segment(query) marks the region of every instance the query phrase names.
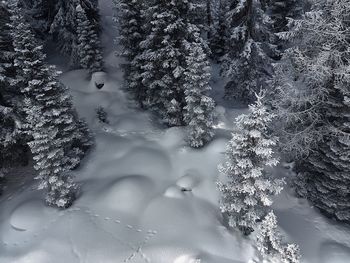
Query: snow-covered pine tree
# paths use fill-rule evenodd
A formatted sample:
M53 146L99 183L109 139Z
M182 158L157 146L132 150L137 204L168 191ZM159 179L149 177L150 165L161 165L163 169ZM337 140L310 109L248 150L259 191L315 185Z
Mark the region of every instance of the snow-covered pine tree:
M79 65L79 53L77 41L77 33L76 31L77 27L76 12L76 8L79 3L79 0L70 0L66 1L62 0L59 0L56 5L57 10L53 20L50 26L49 33L57 45L61 53L70 59L70 65L75 66Z
M59 2L56 0L19 0L20 7L21 7L25 13L26 18L30 24L32 29L41 37L48 33L51 24L53 20L56 13L56 4Z
M225 87L225 97L228 99L239 99L245 102L251 102L254 98L254 93L260 89L264 89L268 90L269 86L267 84L273 75L273 70L272 63L277 55L277 49L273 42L272 21L268 14L266 2L261 0L235 0L230 3L225 16L227 35L226 46L226 53L223 57L223 61L222 74L229 79Z
M0 170L11 168L19 165L26 164L28 157L26 153L26 148L23 141L21 139L21 134L19 124L17 118L13 112L13 108L5 106L0 103Z
M187 45L188 53L186 61L187 63L184 73L185 85L184 83L186 102L184 117L186 123L189 129L189 144L193 147L200 147L211 140L213 136L214 113L213 112L215 105L214 101L210 98L209 93L211 89L209 85L210 75L210 67L208 59L204 51L199 30L193 29L196 41Z
M269 2L269 11L271 15L271 18L273 22L273 28L274 32L279 32L288 30L288 23L289 19L294 19L301 18L302 15L306 4L306 0L273 0Z
M6 103L5 94L10 88L10 79L12 79L15 74L13 63L13 54L14 52L12 44L11 32L10 34L11 29L9 25L10 21L10 14L7 6L4 2L0 2L0 25L1 27L0 36L0 81L1 103Z
M79 64L82 68L86 69L91 73L98 72L103 70L103 57L101 51L101 46L100 42L99 37L96 30L96 26L89 21L85 12L81 5L76 6L77 40L77 44L79 60Z
M228 0L212 0L212 8L213 24L210 29L211 34L208 38L208 42L211 50L211 56L218 61L220 61L222 56L225 54L227 37L226 36L227 31L226 28L226 22L225 17L227 12L228 4Z
M268 112L263 103L263 94L256 95L257 99L256 103L249 106L249 114L237 117L237 125L238 131L232 134L232 138L227 145L226 156L226 161L219 166L219 173L225 177L225 181L218 182L218 188L222 195L221 202L221 211L229 216L229 225L237 228L247 235L254 231L257 226L257 221L262 220L267 213L267 209L272 203L272 196L277 194L283 189L284 179L274 179L266 168L276 166L278 161L273 155L273 147L276 146L277 138L270 136L268 126L272 121L274 116Z
M9 25L10 21L10 14L8 10L8 6L4 2L0 2L0 29L1 27L0 36L0 104L4 107L13 107L14 101L14 97L17 97L15 88L13 87L15 76L16 71L14 65L14 49L12 44L11 29ZM18 91L17 95L19 95Z
M182 10L187 7L183 0L178 1L155 1L147 8L145 13L149 27L146 39L141 42L141 46L144 50L139 59L144 63L143 67L142 78L143 84L147 87L146 92L146 97L143 105L160 114L164 122L171 126L181 125L183 120L181 109L184 101L183 90L180 82L180 78L183 72L183 66L180 60L184 60L182 42L186 36L187 30L182 16L186 16L188 10Z
M183 125L183 109L185 102L183 74L186 66L186 51L185 44L193 41L193 36L191 18L191 14L195 13L195 9L199 6L191 1L186 0L170 1L160 0L150 4L145 12L148 26L147 37L141 43L143 51L138 60L142 63L141 67L143 71L141 75L143 83L146 88L146 97L143 105L151 109L161 115L163 122L170 126Z
M4 2L0 2L0 29L1 27L0 36L0 169L4 169L21 164L26 164L27 159L25 142L24 137L20 130L21 122L17 112L19 103L22 99L22 97L16 86L15 78L16 72L14 65L14 49L12 44L11 29L9 25L10 21L10 14L7 6Z
M44 113L52 115L49 117L57 116L57 119L62 119L63 113L59 111L55 112L56 109L45 109L46 105L44 106L36 104L32 99L26 98L25 103L27 110L28 120L28 124L31 128L30 132L33 139L28 143L33 155L34 167L38 172L36 179L39 180L39 184L38 189L44 189L47 191L46 198L47 205L55 206L61 208L66 208L70 206L76 197L77 186L73 181L69 170L73 169L79 160L78 158L72 159L66 155L65 150L69 137L61 136L61 130L57 128L55 124L49 122L53 121L46 118L40 118ZM72 121L67 119L65 121Z
M84 11L90 23L93 27L96 35L98 36L99 25L98 2L97 0L59 0L54 5L55 9L51 11L55 14L49 24L49 32L61 53L69 58L71 66L79 66L79 54L78 39L77 26L78 28L76 9L79 4L80 4Z
M20 88L25 97L23 105L26 121L24 125L26 133L30 136L31 140L28 144L33 156L35 170L38 170L39 188L43 188L47 189L47 201L49 205L54 205L58 207L66 207L70 205L74 198L76 186L72 181L69 171L78 165L82 156L85 145L81 145L79 142L85 143L85 138L80 137L87 131L79 129L81 126L73 109L70 97L65 87L59 83L57 73L55 69L44 64L45 56L43 52L43 47L38 44L29 26L24 20L23 13L15 1L11 7L13 30L13 42L15 53L16 78L21 81Z
M294 21L295 29L279 36L286 38L294 38L298 46L287 50L286 54L289 64L281 65L281 71L286 82L278 88L278 97L281 101L276 100L276 106L282 125L282 130L297 142L290 148L290 152L296 149L307 148L306 157L298 159L297 171L306 183L307 197L324 213L339 220L350 222L350 167L349 163L350 143L350 105L349 101L350 93L350 53L349 49L350 43L350 24L349 20L350 8L350 0L323 1L315 0L311 11L306 13L305 18L300 21ZM298 94L303 95L300 101L289 95ZM310 134L315 134L311 138Z
M290 158L302 159L310 153L322 141L324 136L327 132L324 125L323 102L326 98L327 88L324 84L326 80L323 68L314 65L314 59L306 56L300 46L286 50L280 62L276 66L276 76L273 81L276 91L273 95L272 105L276 114L275 132L280 138L279 146L281 151Z
M146 28L144 15L145 7L147 2L140 0L113 0L116 11L115 21L117 22L118 26L119 36L117 40L121 49L120 54L125 60L123 67L125 81L127 88L138 103L143 107L143 103L145 99L145 89L141 79L142 70L140 67L141 62L140 57L142 50L140 46L140 42L145 39L145 28Z
M281 235L277 228L277 219L273 211L270 211L264 219L260 224L258 228L257 241L257 248L261 253L263 257L277 263L299 263L301 258L299 249L298 245L294 244L283 244Z

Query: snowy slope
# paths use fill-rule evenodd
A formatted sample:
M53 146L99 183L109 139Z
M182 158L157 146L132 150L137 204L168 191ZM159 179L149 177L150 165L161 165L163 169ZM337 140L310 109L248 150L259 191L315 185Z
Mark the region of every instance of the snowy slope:
M233 118L245 110L235 109L220 101L218 109L220 119L215 140L202 150L193 150L186 146L184 128L164 128L151 114L139 111L127 97L121 88L122 79L117 60L113 54L113 33L111 19L111 6L109 0L102 0L101 7L104 28L103 41L106 48L106 56L109 75L99 74L88 82L85 71L73 71L65 73L61 79L70 88L79 114L86 119L95 136L95 146L80 168L75 173L77 180L81 185L81 195L70 209L63 211L45 207L42 192L34 190L33 172L28 169L13 171L14 181L0 198L0 263L110 263L132 262L173 263L224 263L253 262L257 257L251 240L241 237L238 232L226 228L218 207L218 195L215 185L217 177L217 165L222 159L229 133L227 129L233 128ZM304 263L350 263L350 230L323 217L304 200L295 198L288 188L276 200L274 206L281 228L290 240L300 245ZM98 106L103 106L107 113L109 124L99 123L95 111ZM218 99L221 92L219 80L213 79L216 84L213 93ZM106 85L100 90L96 90L94 82L102 81ZM277 176L287 175L286 171L280 168L275 171ZM24 177L26 183L17 186Z
M3 244L0 255L0 262L157 262L190 262L198 257L204 262L245 262L249 257L249 253L241 253L250 250L250 244L229 234L222 225L222 220L217 207L217 199L215 187L216 166L221 158L225 143L224 139L218 139L202 151L195 151L184 146L184 130L180 128L164 129L148 114L130 108L124 93L120 91L119 80L108 75L104 88L100 91L87 81L83 70L64 74L62 81L71 88L77 108L81 115L86 118L96 137L96 145L80 170L76 172L77 179L82 185L82 194L73 207L64 212L44 207L41 194L27 186L25 191L15 194L12 200L2 199L1 238ZM95 110L99 106L103 106L108 113L110 125L102 124L96 119ZM193 190L183 192L182 189Z

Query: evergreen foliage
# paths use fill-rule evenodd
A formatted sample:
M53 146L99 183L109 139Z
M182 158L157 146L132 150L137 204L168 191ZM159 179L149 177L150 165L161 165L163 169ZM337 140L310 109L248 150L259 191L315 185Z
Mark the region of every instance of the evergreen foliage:
M184 73L185 82L184 86L185 90L186 102L184 118L189 128L189 142L192 147L200 147L211 140L213 136L214 115L213 112L215 104L213 100L209 96L209 92L211 89L209 85L210 73L210 67L209 62L203 48L200 37L200 32L196 32L195 36L198 40L188 45L188 52L186 63L187 61L186 69Z
M300 254L299 247L295 244L282 244L282 238L277 228L277 219L273 211L270 211L264 219L259 226L258 230L257 239L257 246L263 257L277 263L300 263Z
M21 164L26 164L27 159L25 142L23 134L21 132L21 119L18 113L20 101L21 101L22 97L20 93L16 88L14 57L14 49L12 44L11 29L9 25L10 21L10 14L7 6L4 2L0 2L0 71L0 169L6 169Z
M282 131L287 134L295 142L288 147L289 152L294 151L300 152L297 169L306 184L307 197L326 214L337 219L350 222L350 208L349 204L350 196L350 180L349 151L350 147L349 134L350 113L349 94L350 80L349 76L350 54L349 49L350 23L350 0L321 1L315 0L313 4L312 12L307 12L303 20L292 21L295 29L279 35L284 39L294 40L298 45L287 50L285 57L288 62L281 65L281 75L286 81L278 86L278 97L275 103L282 125ZM289 145L287 140L284 145ZM297 97L292 96L297 93Z
M269 9L273 23L273 28L274 32L288 31L288 24L290 19L299 19L302 17L304 9L305 9L306 1L304 0L272 0L269 4Z
M40 181L39 189L47 189L47 195L46 200L49 205L53 205L59 207L66 207L71 204L75 196L76 186L72 181L70 171L78 165L84 153L86 141L86 139L81 136L88 131L78 129L82 128L72 107L71 99L65 87L57 80L58 76L56 70L52 67L44 65L45 56L42 49L42 46L37 43L29 25L25 21L21 10L15 2L11 7L13 29L13 42L15 53L16 78L20 81L20 88L25 98L23 101L23 110L25 114L25 122L23 125L25 131L31 139L28 144L33 156L34 166L38 173L37 179Z
M145 39L145 13L146 5L145 1L139 0L114 0L115 9L117 13L115 19L118 23L119 35L117 41L121 49L120 54L125 60L124 64L122 65L127 88L135 99L140 105L142 108L145 98L145 89L143 84L141 75L142 73L140 55L142 53L142 49L140 46L140 42Z
M109 122L108 118L107 113L104 108L104 107L101 106L96 109L96 111L97 117L99 121L99 122L109 124Z
M223 65L222 74L229 79L225 87L225 97L228 99L238 99L248 103L254 100L254 93L261 89L269 90L268 82L273 75L273 69L272 64L277 55L277 50L273 38L272 21L267 11L267 5L265 1L255 0L236 0L229 3L225 16L227 35L226 46L226 53L223 57Z
M208 36L208 43L210 47L212 57L217 61L221 61L222 56L228 51L226 46L228 38L226 35L227 33L226 15L228 7L228 0L216 0L212 1L212 17L213 22L210 28L210 33Z
M226 161L219 166L219 171L225 178L225 182L218 182L218 187L222 195L221 202L221 211L229 216L229 225L237 228L247 235L256 229L258 221L263 219L266 214L267 209L272 203L272 196L281 192L284 183L284 179L274 179L267 169L277 165L278 161L273 155L273 147L276 146L277 138L270 136L268 126L272 121L274 116L268 112L262 101L263 97L261 93L257 98L256 103L249 106L249 114L239 116L236 122L238 131L232 134L232 138L227 145L226 154Z
M99 37L96 31L96 27L88 19L83 8L79 4L76 9L77 37L77 46L79 54L78 53L79 61L79 65L83 68L89 70L90 74L104 70L103 69L103 57L101 51L101 47Z
M184 124L184 108L186 104L184 90L184 73L186 70L186 45L195 41L194 34L199 29L196 25L192 23L190 17L196 12L196 8L200 6L194 2L185 0L178 1L155 1L145 12L148 26L146 39L141 42L141 46L143 50L142 54L138 57L138 61L142 63L141 68L143 71L141 75L143 84L146 90L144 102L142 104L160 114L163 122L170 126L176 126Z
M143 84L147 87L146 94L146 98L143 103L148 108L160 113L162 118L165 123L171 126L182 125L182 111L181 109L184 105L183 89L180 78L183 72L183 62L184 58L182 41L188 34L185 21L183 18L187 15L188 7L184 1L179 1L157 1L146 10L149 27L147 38L140 43L143 50L140 59L146 64L142 65L142 78Z
M80 51L78 43L78 34L77 30L79 26L77 16L77 6L80 5L84 11L87 17L89 22L84 22L89 25L89 30L88 32L90 35L92 30L94 35L98 36L99 25L98 4L98 0L58 0L54 6L54 10L50 11L55 14L49 24L49 33L57 44L61 53L69 58L71 66L80 66ZM98 49L100 48L97 44L94 48ZM94 52L102 53L99 51L94 50Z

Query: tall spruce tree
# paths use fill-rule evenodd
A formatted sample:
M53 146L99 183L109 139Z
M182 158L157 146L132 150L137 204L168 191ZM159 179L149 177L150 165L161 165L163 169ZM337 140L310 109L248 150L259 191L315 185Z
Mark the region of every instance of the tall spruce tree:
M11 6L13 30L13 42L15 54L16 78L20 80L20 84L21 91L25 97L23 104L25 115L24 129L31 139L28 144L33 155L34 166L38 173L37 179L40 180L39 189L43 188L47 189L47 195L46 200L49 205L53 205L59 207L66 207L70 205L74 198L76 186L72 181L69 171L77 166L84 153L86 140L81 136L88 131L79 130L80 124L74 111L72 106L71 99L65 87L62 86L57 79L58 77L55 69L44 64L45 56L41 47L37 42L29 26L24 19L22 10L18 7L18 3L14 2Z
M58 0L54 6L54 10L50 11L55 14L52 19L49 23L49 29L48 31L57 45L61 53L70 59L71 66L80 66L80 52L78 44L78 34L77 30L78 26L77 14L76 9L78 5L81 5L88 19L89 24L96 35L98 35L99 25L98 2L97 0Z
M144 50L141 56L142 62L146 63L142 67L144 71L142 74L143 83L147 88L146 100L143 104L147 107L155 111L159 112L164 122L171 126L182 125L182 119L181 104L184 105L184 99L182 86L180 80L183 70L183 65L180 60L184 60L182 45L182 40L186 37L187 31L185 22L182 18L187 15L186 4L181 0L179 1L156 1L146 10L146 14L150 28L146 39L140 43Z
M142 52L142 48L140 46L140 42L145 39L145 32L146 28L145 21L145 12L146 5L145 1L139 0L114 0L114 4L116 11L116 15L115 19L118 24L119 34L117 41L121 47L120 54L125 60L123 66L124 76L127 88L135 99L140 105L142 108L145 100L145 89L143 84L141 75L142 73L140 56Z
M141 63L142 73L142 82L146 89L146 93L145 100L143 104L161 115L163 122L170 126L182 125L184 121L183 118L183 109L186 104L184 92L184 73L186 65L186 49L184 45L193 41L193 26L191 16L195 12L198 5L192 1L185 0L173 1L160 0L151 4L145 12L148 26L147 37L141 43L143 51L138 59Z
M273 40L272 21L267 12L267 5L265 1L257 0L235 0L230 2L225 16L227 33L226 48L226 53L223 57L222 74L229 79L225 87L225 97L228 99L239 99L245 102L251 102L254 98L254 93L261 89L266 89L270 88L267 84L273 75L273 69L272 64L273 60L277 55L276 47Z
M99 37L96 31L96 26L91 23L88 18L83 8L79 4L76 8L77 38L77 46L78 50L79 64L82 68L87 69L91 73L98 72L103 70L103 57L101 51L101 46L100 42Z
M211 50L211 56L217 61L221 61L222 56L227 52L227 48L226 43L228 39L226 35L227 34L226 23L226 16L228 5L228 0L218 0L211 4L216 8L213 8L215 12L213 10L213 24L211 28L211 33L208 38L209 45Z
M283 179L274 179L268 171L267 167L277 166L278 160L273 155L273 148L277 142L277 138L270 136L268 126L273 119L273 115L268 112L262 101L263 97L258 94L256 103L249 106L249 115L242 115L237 118L237 125L238 131L232 135L232 139L228 142L226 153L226 161L219 166L219 172L223 175L225 180L217 183L222 196L221 201L221 211L229 216L229 225L237 228L245 234L248 235L256 229L258 221L263 219L267 213L267 209L272 203L272 197L280 192L284 183Z
M4 2L0 2L0 71L0 170L9 168L18 165L26 163L27 159L25 141L25 137L21 132L21 119L18 113L20 103L22 97L16 86L16 82L15 78L16 72L14 64L14 49L12 44L11 29L9 25L10 21L10 14L7 6Z
M185 93L185 98L186 102L184 118L189 128L189 144L193 147L200 147L211 140L213 136L214 114L213 114L215 103L209 96L209 92L211 89L209 85L210 75L210 67L208 59L203 48L203 44L200 37L200 33L199 31L194 34L196 41L188 45L188 53L186 61L187 62L184 74L185 84L184 83Z
M302 158L297 158L298 162L297 171L305 184L303 193L324 213L339 220L350 222L350 168L349 164L350 142L350 132L349 128L350 118L349 112L350 82L349 74L350 62L349 42L350 36L350 0L321 1L315 0L311 12L306 13L305 18L299 21L293 21L294 30L279 35L285 39L293 39L297 46L289 49L285 54L287 63L281 65L281 76L287 82L278 86L278 96L281 100L276 99L276 108L281 120L282 130L290 136L296 142L290 148L290 152L302 148L307 149ZM304 94L299 102L290 94ZM302 193L300 183L297 188L298 192ZM315 135L310 137L310 133Z

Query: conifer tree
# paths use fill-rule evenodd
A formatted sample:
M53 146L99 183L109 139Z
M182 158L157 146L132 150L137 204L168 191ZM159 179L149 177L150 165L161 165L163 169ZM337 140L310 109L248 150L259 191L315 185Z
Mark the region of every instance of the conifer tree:
M90 73L98 72L103 70L103 57L101 53L101 47L99 38L97 33L96 28L88 19L83 8L79 4L76 9L77 33L77 46L79 54L78 55L79 59L79 63L82 68L89 70Z
M50 12L54 13L55 15L49 23L49 33L57 45L61 53L69 58L71 66L80 66L80 52L78 44L78 35L77 30L78 26L77 14L76 9L78 5L81 5L88 19L90 25L93 25L93 29L98 37L99 20L98 9L98 0L59 0L54 4L55 9Z
M184 0L174 1L165 1L163 0L152 3L145 12L148 26L147 37L141 43L143 51L137 61L141 61L142 75L142 82L146 89L146 93L145 100L143 104L161 115L163 122L170 126L183 125L183 109L185 105L184 84L184 73L186 65L186 51L185 44L193 41L193 31L194 26L191 22L190 16L198 6L191 1Z
M271 176L267 169L268 167L277 166L278 160L273 155L273 147L276 145L277 139L269 135L268 126L273 119L273 115L268 112L262 101L263 97L261 93L257 98L256 103L249 106L249 114L237 117L237 125L238 131L232 135L232 139L228 142L226 153L226 161L219 166L219 172L225 177L225 181L217 183L222 196L221 201L221 211L229 216L229 223L231 227L236 227L245 234L248 235L256 229L257 221L262 220L266 214L266 210L272 203L272 196L277 194L281 191L284 182L283 179L276 179Z
M54 0L20 0L19 2L20 6L25 13L26 18L34 32L38 33L41 37L48 33L51 24L56 14L57 3L58 5L60 1Z
M254 98L254 93L260 89L264 89L268 90L269 86L267 84L273 75L272 63L277 54L276 47L273 43L272 20L268 15L266 2L261 0L235 0L230 3L225 15L227 35L226 46L226 53L223 57L222 74L229 79L225 87L225 97L228 99L239 99L245 102L251 102Z
M186 98L185 97L186 102L184 118L189 128L189 144L193 147L200 147L211 140L213 136L213 131L214 117L213 111L215 106L214 102L209 96L209 92L211 89L209 85L210 73L210 66L206 55L203 49L203 45L200 40L200 32L196 32L195 36L198 40L188 45L188 51L186 69L184 73L185 83L184 85Z
M311 11L306 14L303 20L293 22L295 29L279 35L285 39L293 39L297 46L289 49L285 54L287 62L281 65L281 77L285 80L284 84L279 82L277 98L275 104L282 128L296 143L289 147L291 153L301 148L307 149L301 152L302 158L297 156L299 177L306 183L306 196L323 212L327 215L343 221L350 222L350 206L349 202L350 195L349 136L350 132L349 127L350 119L349 114L350 80L349 76L350 60L349 44L350 28L349 16L350 12L350 0L321 1L315 0ZM300 101L296 101L290 94L304 94ZM288 145L288 141L284 144Z
M117 41L121 47L120 55L125 59L123 66L124 76L127 88L142 108L145 100L145 89L142 83L142 77L141 79L142 70L140 66L141 62L140 57L142 50L140 46L140 42L145 39L145 32L146 28L145 21L145 7L147 3L141 0L114 0L114 4L116 11L116 15L115 20L118 24L119 34Z
M34 166L38 173L37 179L40 181L39 188L45 188L47 192L46 200L49 205L53 205L59 207L68 207L74 199L76 186L72 181L69 171L78 165L83 154L84 146L78 142L84 143L86 139L81 137L86 131L78 129L81 127L72 106L71 99L65 87L59 83L57 73L55 69L44 64L45 56L41 46L37 43L29 25L24 20L21 10L15 2L11 7L11 11L12 15L11 20L14 26L13 35L13 42L15 54L16 78L20 80L20 88L25 97L23 102L23 106L25 117L24 129L30 138L29 147L33 155Z
M140 57L146 65L142 65L144 72L142 73L143 83L147 88L146 100L143 104L154 111L159 112L164 122L171 126L182 125L182 114L181 109L184 104L183 90L180 82L180 78L183 72L183 66L180 60L183 60L182 47L182 41L186 36L186 25L180 16L185 16L188 12L182 9L186 7L183 0L178 1L155 1L152 6L148 8L146 15L148 16L150 27L147 38L140 43L144 50Z
M277 33L279 32L288 30L288 23L290 19L297 19L301 18L305 4L306 0L273 0L269 2L269 10L271 14L271 18L273 23L273 31Z
M274 262L289 263L300 263L300 254L299 247L295 244L282 244L282 238L277 228L277 219L273 211L270 211L261 223L258 228L257 241L257 246L264 258L270 259Z
M219 0L217 1L216 2L216 16L212 19L214 20L213 25L211 29L211 36L208 40L211 51L211 56L218 61L221 61L222 56L227 52L227 48L226 43L227 45L228 37L225 35L227 34L226 23L226 16L228 5L228 0Z
M77 43L77 34L76 30L77 26L76 19L76 8L80 0L73 0L65 1L59 0L57 3L57 9L56 14L50 26L49 32L53 37L58 46L58 48L63 55L67 56L70 60L70 65L72 66L79 65L79 53Z
M12 44L11 29L9 25L10 21L10 14L7 6L4 2L0 2L0 71L0 169L6 169L21 164L26 164L27 159L25 141L23 134L21 134L21 120L18 111L19 105L22 97L16 88L16 82L15 78L16 72L14 64L14 49Z

